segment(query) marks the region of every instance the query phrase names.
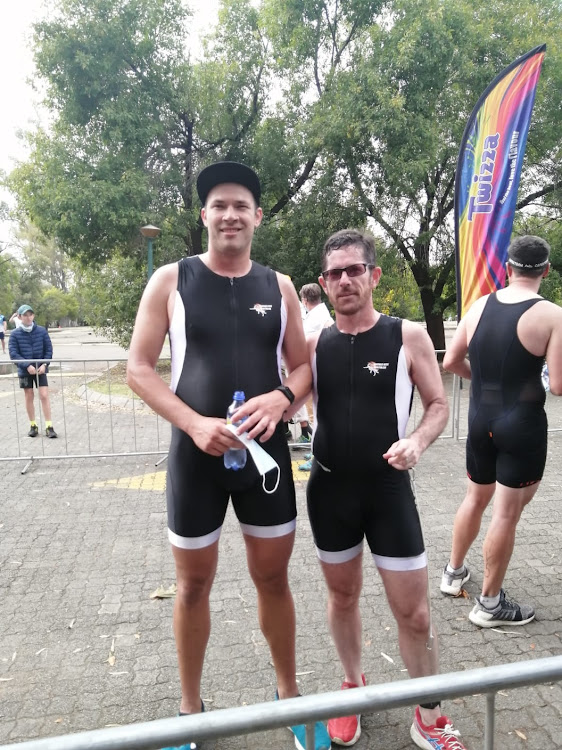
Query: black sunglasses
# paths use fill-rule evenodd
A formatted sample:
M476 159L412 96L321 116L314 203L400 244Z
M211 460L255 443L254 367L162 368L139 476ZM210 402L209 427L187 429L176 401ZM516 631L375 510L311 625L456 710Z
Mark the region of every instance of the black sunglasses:
M373 268L372 264L362 263L356 263L343 268L335 268L324 271L322 273L323 278L327 281L331 281L335 282L340 280L344 271L349 278L353 278L364 274L368 268Z

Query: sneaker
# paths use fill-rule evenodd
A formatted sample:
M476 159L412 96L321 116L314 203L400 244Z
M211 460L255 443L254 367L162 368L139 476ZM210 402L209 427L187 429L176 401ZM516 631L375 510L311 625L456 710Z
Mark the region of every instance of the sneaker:
M325 726L322 722L319 721L315 723L315 741L314 750L330 750L331 746L331 741ZM306 728L304 724L288 727L294 737L295 746L299 750L307 750L306 745ZM275 697L275 701L280 699L276 690Z
M361 718L359 714L351 716L335 718L328 721L328 733L332 741L336 744L343 746L351 746L357 742L361 734L361 728L360 724ZM341 687L342 690L357 688L356 684L344 681ZM363 685L366 685L365 676L362 675Z
M425 726L422 721L420 716L419 707L416 707L415 717L410 730L410 734L413 741L418 747L427 750L467 750L459 739L460 735L459 731L454 729L450 720L446 716L442 716L437 719L435 725L431 726Z
M46 428L46 437L49 438L58 438L57 434L52 426L50 426Z
M34 438L32 437L36 437L38 434L38 426L36 425L31 425L30 429L28 433L28 436Z
M300 445L304 444L309 445L311 441L310 436L306 436L302 434L301 434L297 440L295 442Z
M521 605L507 598L503 589L500 589L500 603L493 609L489 609L483 606L477 598L476 604L469 614L469 619L477 626L486 628L493 627L500 625L524 625L534 619L535 615L534 609L528 605Z
M312 468L312 458L304 463L298 466L298 471L303 471L310 472Z
M461 573L457 574L449 572L446 565L442 576L440 588L441 592L453 597L458 597L461 593L463 584L470 579L470 570L464 565Z
M308 461L312 459L312 453L306 453L303 455L303 459L304 461Z

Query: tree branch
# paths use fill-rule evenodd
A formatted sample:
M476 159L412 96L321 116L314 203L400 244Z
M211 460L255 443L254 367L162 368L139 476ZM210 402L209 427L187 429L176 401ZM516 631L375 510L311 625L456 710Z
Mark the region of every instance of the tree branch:
M277 202L269 211L267 215L269 219L270 219L282 210L287 204L297 193L302 187L308 179L316 161L318 154L315 154L314 156L308 159L300 175L295 182L284 195L279 198Z
M532 203L536 199L553 192L562 186L562 180L559 179L555 182L551 184L546 186L540 190L528 195L516 204L516 210L524 207Z

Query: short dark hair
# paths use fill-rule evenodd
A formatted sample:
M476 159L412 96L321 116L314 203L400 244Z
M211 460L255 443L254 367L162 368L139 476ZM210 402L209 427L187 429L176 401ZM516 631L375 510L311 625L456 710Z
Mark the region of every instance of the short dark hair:
M300 291L300 297L310 303L316 303L320 302L321 298L321 290L320 286L316 283L310 283L303 286Z
M508 262L516 275L535 278L541 277L549 263L550 247L548 243L543 239L537 236L529 235L524 235L514 239L508 247Z
M322 254L322 271L326 270L327 260L328 256L334 251L351 246L361 248L364 262L368 265L376 267L376 256L375 239L371 234L354 229L345 229L332 234L326 241L323 247Z

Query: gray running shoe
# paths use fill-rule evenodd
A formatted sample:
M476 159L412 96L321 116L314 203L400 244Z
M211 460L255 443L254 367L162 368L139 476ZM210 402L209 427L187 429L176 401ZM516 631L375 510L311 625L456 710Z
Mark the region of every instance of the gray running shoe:
M478 598L476 604L469 614L469 619L476 625L484 628L488 628L505 625L517 626L526 624L534 619L535 615L534 609L528 605L520 605L508 599L507 598L503 589L501 589L499 604L493 609L488 609L482 605Z
M470 579L470 571L465 565L460 574L451 573L447 571L447 566L445 566L441 581L440 588L441 592L452 597L458 597L461 593L463 584Z

